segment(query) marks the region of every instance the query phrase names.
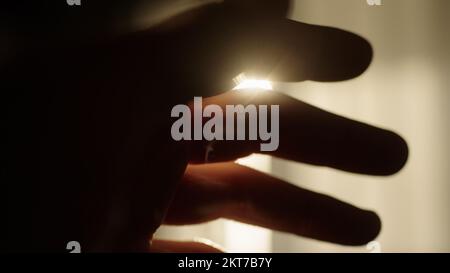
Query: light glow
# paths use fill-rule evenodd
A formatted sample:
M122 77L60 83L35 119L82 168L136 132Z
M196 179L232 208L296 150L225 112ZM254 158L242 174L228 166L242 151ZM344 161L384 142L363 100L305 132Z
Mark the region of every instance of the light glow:
M263 228L237 222L230 220L225 220L224 237L224 246L227 251L233 253L246 253L250 252L259 253L269 253L273 251L272 244L272 231L268 229ZM238 164L256 169L259 171L267 173L271 171L271 159L269 155L253 154L244 158L240 158L235 161Z
M235 78L234 81L236 84L235 88L233 90L243 91L248 90L254 90L269 91L273 90L273 87L271 82L267 80L255 79L250 79L245 76L245 74L241 74Z

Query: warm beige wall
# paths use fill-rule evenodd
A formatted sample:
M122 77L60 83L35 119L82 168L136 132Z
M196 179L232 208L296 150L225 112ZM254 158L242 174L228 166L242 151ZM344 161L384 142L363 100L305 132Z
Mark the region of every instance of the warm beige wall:
M294 19L319 24L334 26L358 33L369 39L375 50L374 62L367 72L359 78L348 82L331 84L303 83L290 86L289 93L299 98L332 111L377 125L395 130L406 138L410 147L410 159L405 169L395 176L387 178L376 178L352 175L327 169L314 168L298 164L286 164L276 160L273 167L275 172L297 184L329 193L362 206L378 211L383 220L383 230L379 239L383 251L450 251L450 149L449 144L450 126L450 0L383 0L383 7L369 7L364 0L297 0L292 15ZM365 248L342 248L274 233L274 251L357 251Z

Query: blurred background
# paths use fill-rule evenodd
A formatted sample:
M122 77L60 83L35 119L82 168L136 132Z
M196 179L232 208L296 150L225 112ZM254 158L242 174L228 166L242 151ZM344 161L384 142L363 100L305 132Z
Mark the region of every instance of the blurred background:
M290 17L294 20L340 28L360 34L371 42L375 52L373 63L361 77L347 82L333 83L304 82L295 84L275 84L275 88L297 98L327 110L381 127L396 131L406 139L410 148L410 156L406 167L399 173L390 177L374 177L351 174L327 168L322 168L256 155L239 161L244 164L286 180L296 185L331 195L364 208L375 210L382 217L383 225L382 231L377 240L382 252L450 252L450 121L450 10L450 0L382 0L382 6L369 6L366 0L295 0ZM225 220L218 220L207 224L183 227L161 227L156 236L160 238L188 240L195 238L208 238L232 252L370 252L367 247L345 247L321 242Z

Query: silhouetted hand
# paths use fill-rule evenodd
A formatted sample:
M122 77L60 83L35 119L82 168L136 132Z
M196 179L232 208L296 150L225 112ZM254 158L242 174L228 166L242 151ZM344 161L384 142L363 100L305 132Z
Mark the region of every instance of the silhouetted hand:
M204 104L280 104L280 147L270 154L276 157L358 173L374 175L390 175L401 169L407 158L407 146L403 139L394 133L334 115L276 92L260 94L253 93L223 92L233 88L232 78L242 73L276 81L337 81L350 79L364 72L373 57L369 43L356 35L337 29L304 24L285 19L290 1L227 1L210 4L175 16L147 30L92 44L71 46L55 44L24 53L7 68L5 89L10 90L8 136L8 167L6 175L9 191L8 223L13 239L12 250L49 250L64 251L67 241L80 241L83 251L213 251L210 247L194 243L180 243L154 240L151 249L148 244L160 224L189 224L203 222L222 217L340 244L357 245L370 241L378 234L381 225L377 215L326 196L295 187L280 180L231 162L235 159L259 151L259 144L254 142L215 142L212 160L218 163L190 165L204 157L206 142L175 142L170 135L171 120L170 111L175 104L186 103L195 96L209 97Z

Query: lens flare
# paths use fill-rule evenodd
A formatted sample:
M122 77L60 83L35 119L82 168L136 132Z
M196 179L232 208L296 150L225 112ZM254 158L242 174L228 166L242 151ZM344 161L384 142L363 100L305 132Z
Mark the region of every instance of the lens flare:
M273 87L271 82L267 80L256 79L252 79L248 78L243 74L241 74L235 78L234 81L237 85L232 89L234 90L241 91L250 90L255 91L253 90L269 91L273 90Z

